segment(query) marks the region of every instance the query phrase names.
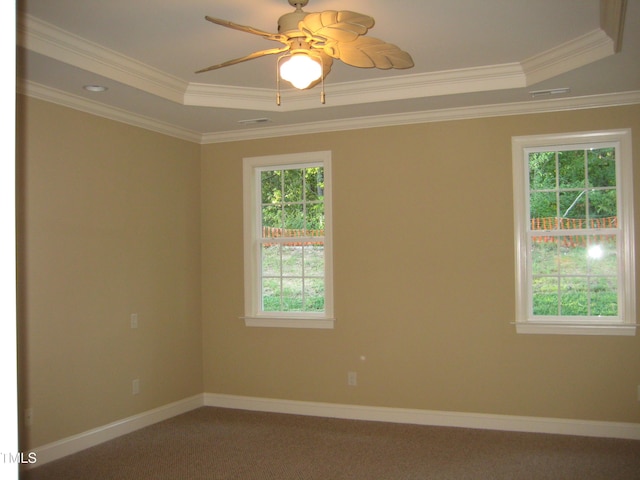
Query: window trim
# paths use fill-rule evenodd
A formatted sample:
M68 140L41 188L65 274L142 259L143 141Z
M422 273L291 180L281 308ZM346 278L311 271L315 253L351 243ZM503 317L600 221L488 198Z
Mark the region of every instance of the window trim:
M512 137L512 154L514 209L514 224L516 315L515 323L517 333L528 334L616 335L636 335L635 263L634 220L633 204L632 143L630 129L611 130L544 135L520 136ZM566 317L559 317L558 321L536 320L529 316L530 288L530 254L528 250L527 231L529 218L526 183L528 176L525 151L532 148L567 146L565 145L605 142L617 144L619 158L616 158L618 168L619 208L618 217L621 228L619 243L620 264L624 266L619 274L622 303L619 307L622 320L597 322L583 321L572 321Z
M334 329L333 290L332 198L331 151L326 151L310 152L243 158L244 268L244 314L242 318L248 327L268 327ZM261 301L259 284L260 274L259 248L258 235L260 230L259 201L260 178L259 173L264 167L275 168L305 167L311 164L323 164L325 182L324 191L324 214L325 218L324 239L325 265L325 309L323 313L305 312L284 312L260 313L259 305Z

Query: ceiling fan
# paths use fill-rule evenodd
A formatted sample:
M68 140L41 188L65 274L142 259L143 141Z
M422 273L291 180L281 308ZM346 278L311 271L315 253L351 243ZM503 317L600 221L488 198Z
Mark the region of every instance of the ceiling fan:
M282 54L277 60L277 82L278 86L277 103L280 104L279 84L280 76L299 89L309 89L322 82L331 70L333 59L338 59L349 65L362 68L395 69L411 68L415 65L410 55L396 46L375 38L364 36L376 21L370 16L350 11L337 11L331 10L315 13L308 13L301 10L310 0L288 0L289 5L295 7L295 11L281 16L278 22L278 33L270 33L255 28L208 16L204 17L210 22L233 29L257 35L269 40L280 42L284 46L260 51L199 70L195 73L201 73L233 65L267 55ZM324 88L320 98L324 104Z

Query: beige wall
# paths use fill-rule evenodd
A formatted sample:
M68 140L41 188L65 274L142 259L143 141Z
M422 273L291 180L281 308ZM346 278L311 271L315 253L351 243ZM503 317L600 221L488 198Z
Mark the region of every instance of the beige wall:
M453 411L615 421L640 422L637 388L640 383L640 337L620 337L515 335L514 325L514 267L511 156L511 136L628 127L634 129L635 183L640 186L640 106L436 123L208 145L202 147L202 234L204 389L208 392L300 400ZM334 210L335 330L246 328L239 318L243 311L242 157L319 150L333 151ZM347 387L348 370L358 371L358 387ZM640 227L640 194L636 196L636 225Z
M21 99L18 127L18 175L20 238L19 300L20 324L21 408L32 407L34 415L33 427L22 430L21 449L38 446L194 395L202 392L200 289L200 249L199 146L190 143L39 101ZM132 379L141 379L141 394L132 396ZM130 313L139 314L139 329L130 329Z
M34 426L22 430L22 449L32 448L202 392L393 407L632 422L640 422L637 388L640 383L640 337L607 337L516 335L513 328L514 280L511 168L511 136L626 127L634 129L635 183L640 186L640 106L437 123L206 145L197 145L36 100L21 100L18 128L19 254L19 284L21 407L34 409ZM246 328L240 319L243 304L242 157L331 149L333 153L336 329L310 330ZM358 371L358 387L347 387L348 370ZM131 396L131 380L141 378L142 394ZM129 314L139 313L140 329L129 329ZM640 217L640 194L636 196L636 217Z

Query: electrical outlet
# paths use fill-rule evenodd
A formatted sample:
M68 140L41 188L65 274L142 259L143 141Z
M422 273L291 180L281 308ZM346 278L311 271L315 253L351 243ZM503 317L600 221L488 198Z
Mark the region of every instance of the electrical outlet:
M130 324L132 329L137 329L138 327L138 314L134 313L132 313L130 317Z
M347 377L348 377L347 380L349 386L357 386L357 372L353 371L349 371Z
M24 412L24 422L25 426L29 427L33 425L33 409L31 408L26 408Z
M132 395L138 395L140 392L140 380L138 379L134 379L132 382Z

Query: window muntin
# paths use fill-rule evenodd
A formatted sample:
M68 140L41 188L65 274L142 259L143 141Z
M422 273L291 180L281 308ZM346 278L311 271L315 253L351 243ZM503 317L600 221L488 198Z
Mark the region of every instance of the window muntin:
M248 158L244 159L245 217L245 324L252 326L273 326L333 328L332 278L330 152L312 152L310 153Z
M630 140L628 131L582 134L545 137L518 137L514 139L514 196L516 211L517 319L518 332L527 333L596 333L631 333L635 331L635 299L633 249L633 227ZM613 327L628 327L625 331Z

